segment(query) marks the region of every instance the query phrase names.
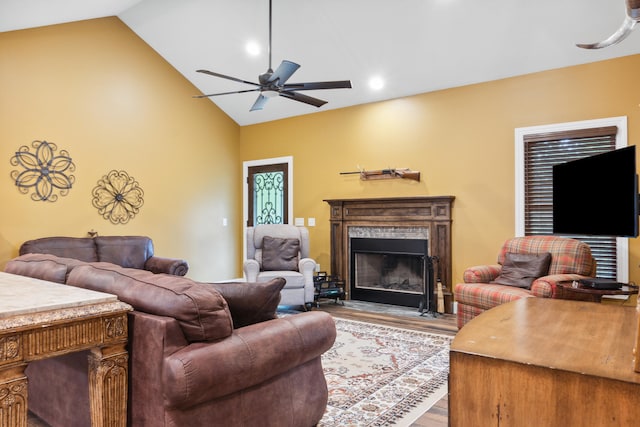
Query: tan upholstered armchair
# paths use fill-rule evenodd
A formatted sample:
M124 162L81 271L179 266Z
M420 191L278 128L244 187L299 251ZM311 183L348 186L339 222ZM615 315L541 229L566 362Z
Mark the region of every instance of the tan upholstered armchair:
M314 303L314 289L313 274L316 267L315 261L309 257L309 236L307 228L283 224L267 224L247 228L246 242L247 250L246 259L244 263L244 274L247 282L266 282L276 277L282 277L287 281L281 292L281 305L302 306L306 309Z
M469 267L464 272L463 283L457 284L454 289L454 296L457 303L457 325L460 329L468 322L483 312L501 304L525 297L535 297L556 298L561 297L563 291L559 284L575 281L585 277L593 277L596 273L596 261L593 257L590 248L586 243L573 239L554 236L527 236L508 239L503 245L499 252L496 264ZM536 274L529 272L523 275L523 270L530 270L537 261L532 257L525 261L520 255L547 256L546 266Z

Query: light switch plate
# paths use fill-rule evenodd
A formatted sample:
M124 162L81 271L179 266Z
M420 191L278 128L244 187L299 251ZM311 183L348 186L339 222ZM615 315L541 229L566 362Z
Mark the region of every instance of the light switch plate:
M295 218L294 222L295 226L304 226L304 218Z

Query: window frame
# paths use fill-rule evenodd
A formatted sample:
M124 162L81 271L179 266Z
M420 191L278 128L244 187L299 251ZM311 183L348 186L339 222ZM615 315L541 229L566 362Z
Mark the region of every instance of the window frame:
M627 116L621 116L607 118L525 127L515 129L515 163L515 236L525 236L525 193L524 170L524 157L525 135L595 128L611 126L617 126L616 143L616 149L626 147L628 143L627 132ZM628 238L616 237L616 262L617 266L616 281L627 283L629 276L629 261Z

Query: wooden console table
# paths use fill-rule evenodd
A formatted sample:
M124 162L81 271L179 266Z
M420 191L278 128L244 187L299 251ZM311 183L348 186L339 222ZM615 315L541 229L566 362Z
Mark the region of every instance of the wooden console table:
M633 350L638 341L637 332L638 317L635 308L575 301L540 298L523 298L488 310L468 323L459 331L450 348L449 417L451 427L484 426L631 426L640 423L640 373L634 370Z
M127 323L127 313L132 307L121 302L113 295L6 273L0 271L0 427L26 427L28 408L27 378L24 372L29 362L82 350L90 349L89 374L89 388L92 427L126 426L127 407L128 355L125 346L128 338Z

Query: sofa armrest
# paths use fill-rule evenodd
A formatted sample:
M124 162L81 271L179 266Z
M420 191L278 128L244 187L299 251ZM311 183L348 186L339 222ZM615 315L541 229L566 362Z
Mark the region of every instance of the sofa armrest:
M562 293L558 289L562 283L571 282L588 277L583 275L575 274L556 274L554 275L544 276L537 279L532 283L531 290L532 295L537 297L552 298L556 298Z
M148 258L144 266L145 270L155 273L165 273L180 276L186 275L189 267L186 260L169 258L164 257L153 256Z
M465 283L488 283L495 279L501 273L502 266L498 264L493 265L482 265L470 267L465 270L463 275L463 279Z
M243 267L245 278L247 282L257 282L257 276L260 270L260 266L257 260L251 259L247 259L244 263Z
M188 408L262 383L309 361L319 357L333 345L336 335L335 323L328 313L317 311L293 315L248 326L236 330L231 336L214 343L194 343L165 358L162 371L165 394L165 405L172 408Z

